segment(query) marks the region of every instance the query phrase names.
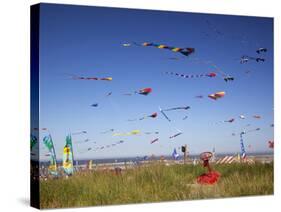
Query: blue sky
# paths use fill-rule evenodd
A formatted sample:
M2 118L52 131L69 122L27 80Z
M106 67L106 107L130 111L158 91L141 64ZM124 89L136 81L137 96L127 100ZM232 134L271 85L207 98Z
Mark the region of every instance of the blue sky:
M251 124L250 129L261 127L260 131L245 135L245 146L252 145L248 151L268 151L267 141L273 138L273 130L270 126L273 122L273 19L267 18L216 15L154 11L42 4L40 20L40 126L48 128L52 135L58 158L61 158L66 134L85 129L88 135L73 136L75 158L98 158L171 154L174 148L187 143L192 154L210 150L215 147L217 152L240 152L239 137L230 135L234 132L239 133L247 124ZM167 71L189 74L198 74L217 71L205 61L212 61L224 72L235 77L233 82L226 82L219 76L215 78L185 79L163 74ZM195 47L195 53L183 59L180 54L151 47L123 47L121 43L134 42L152 42L179 47ZM159 114L157 118L128 123L128 119L139 118L146 114L158 112L158 107L166 108L187 105L192 108L188 111L176 111L168 113L171 123ZM112 128L117 132L128 132L137 128L142 132L159 131L159 135L146 135L142 133L136 136L118 137L99 133ZM260 47L266 47L269 51L262 55L266 60L263 64L254 61L244 64L239 64L239 58L243 55L258 56L255 51ZM112 82L73 80L69 79L68 74L93 77L113 77ZM97 151L82 152L90 147L101 146L111 144L120 140L126 141L118 146ZM137 95L129 96L122 95L150 86L154 91L148 96ZM226 91L225 97L216 101L209 99L207 95L219 91ZM97 144L77 144L76 142L87 138L92 139ZM235 117L234 123L212 124ZM177 128L184 133L174 139L168 138L177 132ZM248 117L243 121L237 117L242 114ZM180 56L181 60L169 60L168 58ZM251 117L257 114L263 118L258 120ZM195 95L203 95L204 99L195 99ZM154 138L159 138L158 142L150 144ZM89 105L99 103L98 107L94 108ZM107 92L112 92L112 96L106 97ZM218 35L215 30L218 30L224 34ZM189 117L185 120L181 120L185 115ZM42 154L47 151L41 147Z

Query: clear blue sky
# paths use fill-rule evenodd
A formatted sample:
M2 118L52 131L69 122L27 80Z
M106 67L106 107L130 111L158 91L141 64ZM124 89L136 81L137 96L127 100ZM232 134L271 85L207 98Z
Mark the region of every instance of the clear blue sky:
M82 130L87 130L87 135L73 136L75 158L97 158L171 154L174 148L184 144L188 145L191 153L198 153L216 148L217 152L240 152L239 137L230 135L234 132L239 133L247 124L251 124L250 129L260 127L261 131L245 135L245 146L252 145L251 151L268 151L267 141L273 138L273 128L269 128L273 120L273 19L269 18L230 16L137 10L42 4L40 20L40 126L49 128L55 144L57 157L61 159L66 133ZM197 57L202 61L213 61L222 71L235 77L235 81L227 83L221 78L184 79L166 75L162 72L169 71L190 74L208 73L215 70L209 65L196 62ZM181 54L150 47L124 47L120 44L133 41L140 42L152 42L180 47L192 47L196 50L195 54L180 60L168 60ZM192 108L187 112L181 111L170 112L171 124L160 113L157 118L128 123L128 119L139 118L143 115L158 112L158 106L164 108L187 105ZM102 150L80 154L79 152L95 145L87 144L76 144L76 142L88 138L97 142L96 147L113 143L122 139L126 142L118 146ZM110 134L99 133L112 128L117 132L126 132L136 129L143 131L159 131L160 135L141 135L122 137L114 137ZM240 65L239 58L243 55L257 56L255 50L260 47L266 47L269 51L263 56L267 59L263 64L252 61ZM86 81L70 80L66 74L114 78L111 82L103 81ZM124 97L123 93L133 92L144 87L151 87L154 91L148 96L137 95ZM209 99L207 95L219 91L226 91L225 97L216 101ZM212 124L235 117L235 123ZM168 137L176 133L178 128L184 133L172 140ZM262 119L258 120L251 117L256 114L261 115ZM160 141L150 145L150 141L158 137ZM239 114L245 115L247 119L239 121ZM204 95L204 99L195 99L195 95ZM222 32L222 36L217 34L213 27ZM99 103L98 107L94 108L89 105ZM107 92L112 92L112 96L106 97ZM181 120L185 115L189 115L186 120ZM244 72L248 70L252 71L248 75ZM47 150L41 149L43 154Z

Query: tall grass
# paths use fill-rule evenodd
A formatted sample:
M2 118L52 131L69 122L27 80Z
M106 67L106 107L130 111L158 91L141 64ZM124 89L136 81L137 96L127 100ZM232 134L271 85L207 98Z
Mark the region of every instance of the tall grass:
M206 171L199 165L195 166L191 165L181 165L165 166L159 162L146 167L141 167L128 170L119 175L115 175L109 172L97 172L77 173L73 176L67 179L64 178L45 181L41 181L40 186L40 190L41 208L73 207L118 204L153 202L183 200L214 198L232 197L254 195L266 195L273 194L273 164L256 164L252 165L242 164L218 165L213 168L221 173L221 177L218 183L212 186L200 185L196 184L196 177Z

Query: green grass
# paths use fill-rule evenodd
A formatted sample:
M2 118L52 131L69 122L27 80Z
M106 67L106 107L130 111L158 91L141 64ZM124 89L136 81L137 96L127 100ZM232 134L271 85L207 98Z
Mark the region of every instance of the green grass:
M221 173L221 178L217 184L210 186L196 184L196 177L206 171L199 165L195 166L189 165L181 165L165 166L159 163L155 163L148 167L142 167L125 171L121 175L117 176L112 173L98 172L91 172L77 173L73 176L67 179L63 178L44 181L40 181L40 190L41 208L49 208L72 207L118 204L153 202L183 200L231 197L255 195L268 195L273 194L273 164L256 164L252 165L242 164L218 165L213 168Z

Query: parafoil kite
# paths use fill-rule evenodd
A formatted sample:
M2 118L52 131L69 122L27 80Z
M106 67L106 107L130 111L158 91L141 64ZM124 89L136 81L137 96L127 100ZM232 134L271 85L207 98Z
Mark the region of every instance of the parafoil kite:
M214 100L216 100L225 96L225 92L223 91L221 92L217 92L213 94L208 95L208 97Z

